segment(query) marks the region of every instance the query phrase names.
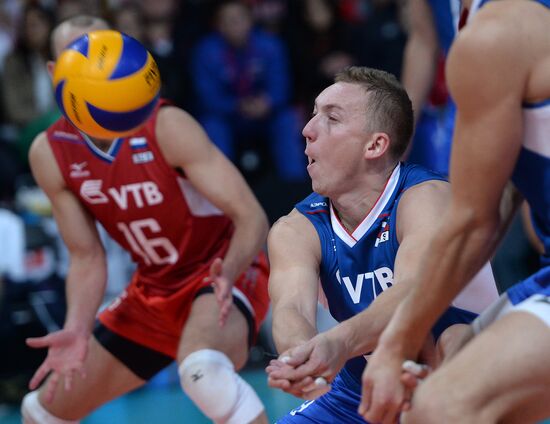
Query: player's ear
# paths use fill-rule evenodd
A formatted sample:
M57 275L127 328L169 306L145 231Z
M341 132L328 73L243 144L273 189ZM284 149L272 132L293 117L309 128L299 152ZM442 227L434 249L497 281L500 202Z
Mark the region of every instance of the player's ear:
M390 138L388 134L380 132L376 132L371 134L367 143L365 147L365 158L369 159L373 159L378 158L385 154L386 151L388 151L390 144Z

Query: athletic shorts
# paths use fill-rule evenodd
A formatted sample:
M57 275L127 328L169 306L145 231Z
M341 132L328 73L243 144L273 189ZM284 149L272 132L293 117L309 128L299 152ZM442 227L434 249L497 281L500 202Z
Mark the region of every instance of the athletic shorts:
M275 424L332 424L336 423L357 424L365 424L365 420L359 415L357 411L360 401L360 389L353 390L345 384L340 374L338 374L332 383L332 387L331 391L313 401L306 401L283 417Z
M98 324L94 332L96 339L110 352L141 378L148 379L176 358L179 341L193 302L201 294L213 292L212 286L203 280L209 275L209 267L205 266L203 271L194 274L188 281L184 281L179 290L167 295L151 294L147 286L136 275L124 292L111 303L98 317ZM236 307L243 313L249 324L249 343L253 344L269 306L267 283L269 271L266 256L262 253L256 259L249 269L238 278L233 287L233 300Z

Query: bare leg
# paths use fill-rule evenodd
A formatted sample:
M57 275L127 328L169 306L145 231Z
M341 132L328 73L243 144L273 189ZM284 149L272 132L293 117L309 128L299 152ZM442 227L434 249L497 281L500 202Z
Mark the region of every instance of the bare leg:
M95 409L107 402L144 384L143 380L138 377L99 344L95 338L91 337L89 343L89 350L84 365L86 379L76 375L73 380L73 388L69 391L65 391L62 378L57 387L53 402L46 403L41 392L38 396L43 407L53 415L59 418L67 420L78 420L83 418Z
M233 363L237 371L245 365L248 356L248 334L249 330L247 322L242 313L234 305L226 323L221 329L218 323L218 313L219 309L213 294L203 294L194 301L190 315L183 331L178 352L178 364L188 355L201 349L212 349L225 353ZM267 424L268 421L264 411L250 423L256 424Z
M407 424L416 423L428 424L435 423L477 423L488 424L504 422L528 424L536 422L550 415L550 393L548 386L550 379L550 363L547 358L550 347L550 329L542 320L526 312L512 312L497 321L473 339L448 362L444 364L418 387L413 399L413 408L410 412L403 414L402 422Z
M455 324L446 329L441 335L438 340L436 348L437 352L437 363L438 365L446 361L448 361L471 340L474 335L472 327L466 324Z

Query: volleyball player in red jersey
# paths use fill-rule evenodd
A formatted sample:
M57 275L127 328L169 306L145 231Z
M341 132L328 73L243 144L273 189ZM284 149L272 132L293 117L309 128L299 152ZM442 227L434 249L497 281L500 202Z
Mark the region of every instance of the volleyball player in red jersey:
M262 403L252 389L235 371L245 364L249 348L268 309L266 258L261 252L269 225L265 214L242 177L234 167L212 144L196 121L184 111L161 101L146 124L129 137L112 140L94 140L78 131L63 117L35 139L30 152L30 162L34 176L51 201L54 215L72 258L66 284L68 311L63 329L44 337L27 340L30 347L48 348L48 356L29 383L32 391L50 374L43 386L25 397L22 406L23 423L56 424L76 422L104 403L142 385L176 358L182 387L204 414L218 424L267 423ZM95 220L99 221L116 241L130 252L138 267L127 289L105 310L96 317L104 293L106 278L106 258L95 227ZM52 34L53 51L59 54L63 47L83 33L107 27L104 22L96 18L80 16L61 23Z

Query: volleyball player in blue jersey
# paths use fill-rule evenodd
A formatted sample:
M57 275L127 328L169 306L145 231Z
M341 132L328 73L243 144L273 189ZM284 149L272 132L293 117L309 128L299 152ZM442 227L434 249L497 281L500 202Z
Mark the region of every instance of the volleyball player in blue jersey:
M269 288L273 307L273 336L281 357L267 368L270 385L307 399L313 399L281 419L279 423L363 423L357 411L360 399L361 375L366 362L365 355L373 350L381 333L398 303L412 287L399 282L411 272L446 206L449 195L449 185L441 176L418 166L401 163L399 159L409 143L413 125L411 102L405 91L391 74L373 69L353 67L338 74L334 84L325 89L316 99L312 117L303 130L309 162L308 168L314 193L298 204L291 213L277 222L271 231L268 242L271 267ZM488 266L456 300L433 330L435 338L450 324L470 322L480 311L497 297L496 287ZM318 334L314 323L320 281L332 316L341 323L325 333Z

